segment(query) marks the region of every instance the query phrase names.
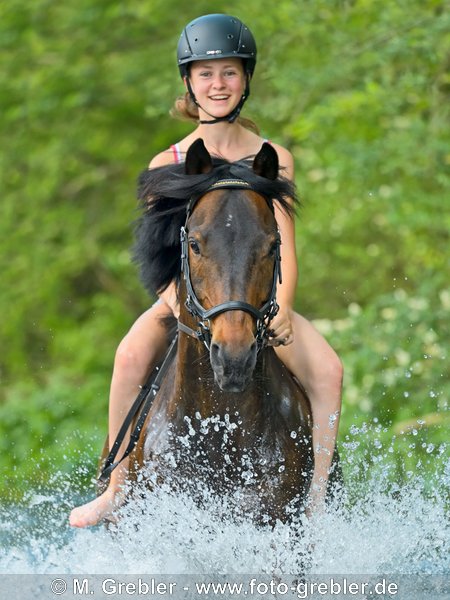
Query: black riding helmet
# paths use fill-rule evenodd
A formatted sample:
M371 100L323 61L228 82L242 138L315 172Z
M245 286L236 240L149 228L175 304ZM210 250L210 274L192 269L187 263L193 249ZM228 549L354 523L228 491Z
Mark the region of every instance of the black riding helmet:
M232 123L237 117L250 92L249 81L253 74L256 63L256 56L257 52L255 40L250 30L238 19L232 16L223 14L212 14L202 16L190 22L184 29L180 37L177 50L177 59L181 76L186 79L189 93L195 104L199 106L191 87L189 79L189 64L199 60L227 58L242 58L247 81L245 91L238 104L229 115L209 121L200 122L210 124L226 120Z

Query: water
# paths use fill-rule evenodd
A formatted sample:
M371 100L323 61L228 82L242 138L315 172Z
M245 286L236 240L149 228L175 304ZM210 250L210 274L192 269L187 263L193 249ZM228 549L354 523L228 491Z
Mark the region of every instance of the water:
M450 572L450 526L443 496L425 497L419 487L408 486L394 498L380 490L378 482L372 481L372 488L350 507L332 506L312 524L303 515L294 526L279 524L274 528L257 528L250 522L228 517L224 504L211 497L209 508L198 508L187 494L175 495L168 490L152 493L126 507L122 520L108 530L101 527L83 530L71 530L66 523L70 497L33 495L27 505L3 510L0 525L3 544L0 553L0 573L304 573L306 556L307 570L313 573L358 573L441 574Z
M350 446L346 449L347 498L340 497L330 505L324 514L309 520L302 513L293 525L278 524L273 528L260 528L244 518L233 515L230 509L232 499L218 499L204 490L205 506L200 508L187 493L175 493L167 488L143 495L123 508L120 521L107 530L102 526L84 530L71 529L67 522L68 513L77 500L67 480L62 476L51 492L31 491L21 504L2 508L0 514L0 573L43 574L137 574L240 574L253 573L275 575L306 573L314 574L395 575L420 574L429 576L448 575L450 571L450 522L448 508L450 484L450 463L443 453L433 455L436 472L425 481L418 475L410 476L407 484L393 485L388 462L375 460L370 475L360 478L365 465L358 464Z

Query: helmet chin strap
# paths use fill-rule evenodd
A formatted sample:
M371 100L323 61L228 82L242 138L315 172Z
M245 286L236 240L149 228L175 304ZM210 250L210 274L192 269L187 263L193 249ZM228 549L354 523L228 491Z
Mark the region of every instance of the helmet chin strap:
M209 116L212 117L212 120L199 120L199 124L214 124L220 122L228 121L229 123L233 123L239 115L244 104L250 94L249 80L249 76L247 74L246 81L246 87L242 96L238 103L235 107L229 114L222 117L216 117L207 111L199 104L191 87L190 80L188 76L186 78L186 84L189 94L191 98L198 108L199 108Z

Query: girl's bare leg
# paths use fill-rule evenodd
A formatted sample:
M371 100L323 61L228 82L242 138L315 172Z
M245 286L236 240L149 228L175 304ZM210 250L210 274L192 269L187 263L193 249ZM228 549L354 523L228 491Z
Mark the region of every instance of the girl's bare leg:
M315 465L311 488L309 501L312 512L321 507L325 498L327 482L337 436L341 406L341 396L343 372L343 367L337 355L322 336L309 321L297 313L293 313L292 321L293 331L293 343L287 346L279 346L275 348L278 356L286 366L302 384L305 388L310 399L314 424L313 431L313 442L315 461Z
M166 347L166 331L159 319L171 314L171 310L163 301L159 301L137 319L117 349L110 391L109 416L109 443L111 448L124 419L137 395L148 374L157 361L161 359ZM123 485L128 472L128 457L112 472L110 482L107 489L99 496L93 500L72 510L69 519L70 525L74 527L85 527L94 525L106 517L110 516L113 511L121 502L123 494ZM129 440L129 433L125 438L119 450L118 457L124 452Z

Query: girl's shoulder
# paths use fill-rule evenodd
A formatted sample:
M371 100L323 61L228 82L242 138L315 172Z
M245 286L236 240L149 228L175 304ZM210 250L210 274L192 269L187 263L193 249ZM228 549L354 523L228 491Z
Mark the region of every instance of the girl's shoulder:
M172 145L167 149L158 154L150 161L149 168L154 168L164 166L171 164L177 164L183 162L186 151L190 144L197 139L195 135L190 134L179 142Z
M280 166L282 170L282 175L288 178L293 180L294 176L294 159L292 153L288 150L282 146L270 140L264 140L269 142L277 152Z
M154 168L165 166L175 163L174 154L172 148L170 148L161 152L152 158L148 166L149 169Z
M248 132L252 145L258 147L259 146L258 151L265 142L269 143L276 151L278 155L280 166L281 166L288 171L293 171L294 161L291 152L281 145L276 143L269 138L263 137L253 132Z

